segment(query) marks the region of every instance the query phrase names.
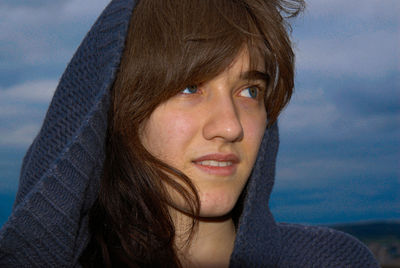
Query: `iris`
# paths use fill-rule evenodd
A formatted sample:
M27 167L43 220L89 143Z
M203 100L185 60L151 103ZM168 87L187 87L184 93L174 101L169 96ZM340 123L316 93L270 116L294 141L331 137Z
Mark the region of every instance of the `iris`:
M257 98L258 92L258 88L253 86L254 87L249 87L243 90L240 94L241 96L246 97L253 98L253 99Z
M198 89L197 86L193 85L194 86L188 86L183 90L182 91L183 94L193 94L197 93Z

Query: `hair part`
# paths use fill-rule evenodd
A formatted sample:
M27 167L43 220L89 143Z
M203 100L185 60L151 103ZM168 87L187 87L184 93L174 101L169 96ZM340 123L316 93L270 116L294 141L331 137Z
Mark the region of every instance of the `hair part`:
M141 127L158 105L175 95L188 85L195 85L213 78L229 66L244 47L248 49L250 60L250 68L254 68L262 62L270 79L264 101L269 124L275 122L279 114L289 101L294 87L294 57L288 32L290 28L286 19L296 16L304 7L303 0L187 0L183 1L167 0L140 0L134 9L118 74L112 90L112 104L110 108L106 146L106 157L98 200L91 210L90 221L91 241L81 259L86 266L100 264L109 267L115 264L124 264L131 267L150 265L168 267L181 267L174 247L175 229L167 206L175 207L166 190L166 184L179 193L188 205L193 216L192 233L196 225L196 218L199 214L200 202L195 186L186 175L157 159L146 150L140 140L139 132Z

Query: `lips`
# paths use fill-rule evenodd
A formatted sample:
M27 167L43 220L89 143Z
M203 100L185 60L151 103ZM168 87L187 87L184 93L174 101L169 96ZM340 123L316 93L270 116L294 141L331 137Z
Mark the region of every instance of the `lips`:
M227 166L231 166L233 163L230 161L220 161L210 160L206 160L204 161L196 162L196 164L197 164L205 166L224 167Z
M192 161L195 167L208 174L223 176L228 176L234 174L236 171L237 166L240 161L238 157L234 154L222 154L218 153L216 154L210 154L202 156Z

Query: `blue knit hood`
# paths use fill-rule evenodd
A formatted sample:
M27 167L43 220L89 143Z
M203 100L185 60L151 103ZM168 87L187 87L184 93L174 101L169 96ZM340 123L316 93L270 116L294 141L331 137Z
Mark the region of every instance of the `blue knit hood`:
M100 176L105 155L105 141L107 126L107 115L110 104L110 93L119 67L131 15L135 4L135 0L112 0L88 33L68 65L59 83L41 129L25 156L21 170L19 188L12 214L0 231L0 265L30 265L44 267L62 267L79 266L78 259L89 240L88 225L88 212L98 194ZM253 171L245 190L244 206L239 222L235 244L231 259L231 267L278 267L282 262L281 255L287 256L286 261L290 260L292 245L286 237L294 228L277 224L274 220L268 205L274 181L276 156L278 149L278 128L276 124L266 129ZM291 257L294 264L301 253L297 252Z
M118 70L130 19L136 1L130 0L114 0L104 11L85 38L66 69L60 81L49 108L41 130L26 154L21 172L20 185L14 206L14 213L27 213L26 217L31 217L34 225L36 208L28 203L44 198L47 200L46 216L50 218L61 217L56 213L71 207L71 202L81 209L75 209L60 219L58 226L47 226L43 232L58 232L69 243L62 255L68 255L76 260L87 242L87 212L97 196L100 174L105 156L104 145L107 126L107 113L110 102L110 92ZM248 192L238 230L238 240L244 239L255 248L259 247L258 242L261 242L270 257L278 237L276 227L268 208L268 200L273 185L275 161L278 140L276 125L265 133L258 158L247 188ZM243 248L244 243L236 243L234 256L248 256L239 252L243 250L255 252L248 248ZM256 238L261 234L275 241L272 245L267 239L260 240ZM64 182L66 185L58 184L54 185L54 181ZM83 234L76 238L76 232ZM51 185L55 189L45 189ZM67 181L61 177L70 177ZM12 219L6 225L12 225ZM253 230L251 237L248 230ZM47 191L49 196L43 196ZM42 214L44 210L36 211Z
M89 241L88 224L88 211L97 197L103 162L105 158L105 139L107 127L107 118L110 102L110 92L118 70L131 15L135 4L134 0L115 0L109 4L92 27L73 56L60 80L39 133L25 155L20 175L19 187L12 214L0 230L0 265L10 255L17 253L16 258L38 267L69 267L77 265L79 257ZM27 241L14 239L16 235L22 237L28 237ZM30 248L28 257L23 251Z

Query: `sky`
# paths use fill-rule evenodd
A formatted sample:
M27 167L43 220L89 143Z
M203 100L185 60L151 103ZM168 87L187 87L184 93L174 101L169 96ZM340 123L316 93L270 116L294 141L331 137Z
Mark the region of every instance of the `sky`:
M333 1L310 0L304 13L293 21L292 38L296 55L296 88L290 104L283 112L279 121L281 138L275 185L270 205L277 221L313 224L325 224L379 220L400 219L400 15L400 0L337 0ZM39 130L51 98L63 71L88 30L109 1L103 0L44 0L26 1L1 0L0 5L0 225L4 223L10 213L18 185L19 171L26 150Z

